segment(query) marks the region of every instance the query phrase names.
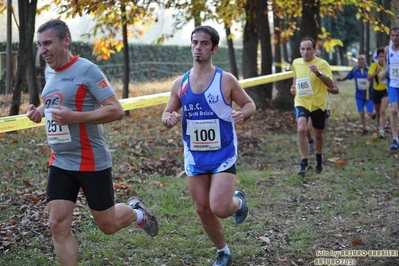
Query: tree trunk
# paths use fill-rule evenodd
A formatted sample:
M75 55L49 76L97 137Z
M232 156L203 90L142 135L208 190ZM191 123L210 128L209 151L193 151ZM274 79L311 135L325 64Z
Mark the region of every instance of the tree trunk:
M289 48L290 37L284 37L286 38L282 39L282 50L283 62L290 64L291 62L292 52L292 50L290 55ZM286 19L282 19L280 25L281 31L287 30L286 29L286 23L287 23ZM285 68L288 69L289 69L289 67Z
M359 21L360 25L359 36L359 49L358 54L364 54L364 38L365 40L364 33L364 26L363 17L361 17Z
M270 33L270 28L269 23L268 12L267 1L263 1L259 0L257 4L257 8L258 12L257 17L258 27L257 27L259 34L259 38L261 46L261 75L268 75L272 74L272 66L273 60ZM261 86L258 90L260 94L259 96L263 99L272 99L273 83L268 83ZM263 105L258 107L267 107L267 101L264 101Z
M296 49L294 51L292 60L301 57L299 50L300 40L306 37L310 37L314 39L316 43L318 36L320 32L320 1L316 0L304 0L302 3L302 16L300 25L300 29L298 39L298 41L296 45Z
M13 63L12 46L12 2L13 1L9 0L7 2L7 39L6 43L7 47L6 56L6 83L5 94L9 94L11 92L13 76L13 70L14 72L12 61ZM0 73L1 76L4 73Z
M274 21L274 25L278 25L279 28L274 30L275 43L275 56L274 54L275 62L275 72L277 73L281 73L283 68L282 61L282 49L284 52L284 61L288 63L288 52L286 42L282 44L281 36L280 32L284 30L283 27L283 22L278 16L274 15L273 17ZM290 86L291 84L286 85L286 81L282 80L275 83L276 88L283 88L287 86ZM285 108L289 109L289 106Z
M239 78L239 76L237 64L236 60L235 55L234 47L232 38L230 38L231 30L229 29L231 28L226 25L225 26L225 31L227 39L228 51L230 66L230 71L238 80Z
M201 14L201 10L205 10L205 7L203 2L201 1L193 0L191 1L192 11L192 17L194 20L194 26L196 27L201 26L202 22Z
M282 44L283 56L284 62L290 63L291 62L290 57L288 50L288 44L289 43L285 42Z
M365 47L365 51L366 61L369 66L370 64L370 60L372 55L370 53L370 22L366 22L366 30Z
M317 36L320 31L320 2L316 0L304 0L302 3L302 17L301 21L298 41L294 53L293 59L300 57L299 48L300 40L305 37L312 37L317 42ZM292 79L288 79L277 86L276 85L277 93L274 103L274 107L279 110L294 110L294 98L290 92L290 87L292 84Z
M390 36L389 33L382 33L381 40L382 41L381 46L385 46L389 44L390 40ZM391 20L389 20L387 15L381 14L382 18L382 22L385 23L383 24L389 28L391 28ZM385 9L387 10L391 10L391 5L390 0L384 0L384 2L383 4Z
M37 87L33 54L33 48L32 46L35 29L35 23L37 0L25 1L27 0L18 0L19 18L20 25L19 30L19 44L17 62L17 71L15 87L13 94L9 115L18 115L21 102L21 93L26 82L26 78L28 78L28 84L30 95L30 102L36 106L40 104L39 95Z
M257 55L258 43L257 24L256 17L257 12L256 11L257 6L256 5L257 0L248 0L245 5L246 15L246 22L244 27L243 40L243 51L242 55L243 73L243 78L245 79L259 76L258 75L258 71L257 64L258 59ZM262 106L265 100L258 96L258 92L256 87L250 87L245 90L251 97L254 101L257 107Z
M124 99L129 97L129 86L130 80L129 51L129 47L127 33L128 33L127 28L127 22L126 24L127 19L126 14L126 10L124 5L122 5L121 8L122 18L123 22L124 22L122 27L123 41L124 46L123 51L123 57L124 55L123 62L124 66L123 81L123 97ZM129 116L129 110L125 110L125 116ZM148 74L151 75L151 73Z
M390 40L390 38L389 33L378 31L376 33L376 47L379 48L379 47L383 47L389 44ZM379 12L378 15L381 22L381 23L389 28L391 27L391 25L390 20L389 20L387 15L383 12ZM390 10L391 6L390 4L390 0L378 0L377 3L378 4L382 5L386 10Z
M340 64L346 66L347 66L349 62L348 61L347 54L346 56L346 51L345 47L338 47L339 54L340 58Z
M276 25L274 32L274 51L275 51L274 55L275 69L275 73L279 73L282 72L282 65L281 38L281 34L280 34L282 29L280 28L281 20L278 16L274 15L273 18L274 22L273 20L274 25Z
M29 103L30 103L36 106L40 105L40 98L37 80L36 70L35 63L35 59L33 55L33 49L32 44L35 32L35 22L36 16L37 0L31 1L29 6L25 12L27 12L27 22L26 24L28 28L27 32L26 41L26 49L27 79L29 94ZM24 2L28 2L30 1L21 1ZM26 5L26 3L23 4Z

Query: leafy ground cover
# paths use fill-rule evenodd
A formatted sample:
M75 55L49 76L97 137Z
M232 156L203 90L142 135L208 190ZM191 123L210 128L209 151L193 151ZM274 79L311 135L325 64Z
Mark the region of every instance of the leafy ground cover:
M399 249L399 184L398 152L389 151L390 139L378 139L375 121L368 119L371 129L369 136L361 136L353 94L352 81L340 83L341 94L332 97L332 114L329 124L324 154L325 163L322 174L317 174L311 169L304 178L297 175L300 160L296 142L296 124L293 112L279 112L272 110L259 110L253 118L244 125L237 126L240 146L239 153L237 185L246 192L250 213L245 223L236 225L233 218L223 220L226 236L234 257L233 265L316 265L321 258L330 259L334 258L345 259L358 265L399 265L397 253ZM105 126L109 145L113 155L113 176L117 202L125 202L132 194L141 197L157 214L160 226L159 236L151 239L142 231L133 227L124 229L111 236L106 236L97 229L88 209L83 193L79 196L74 215L73 229L80 248L80 265L212 265L216 252L202 230L187 188L183 167L180 126L167 131L159 121L164 105L130 111L130 116ZM0 179L0 265L58 265L52 246L44 200L49 150L44 130L39 127L0 136L0 169L3 174ZM160 90L167 91L171 82L164 84L148 85L138 84L134 96L153 93ZM396 250L396 257L373 256L372 250ZM9 99L2 97L0 103L3 109L7 107Z

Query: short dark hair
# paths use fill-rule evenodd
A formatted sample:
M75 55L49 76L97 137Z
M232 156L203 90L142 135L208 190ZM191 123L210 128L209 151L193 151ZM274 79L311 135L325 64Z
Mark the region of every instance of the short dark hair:
M65 22L61 20L57 19L53 19L46 22L39 27L37 33L39 33L43 32L48 29L51 29L53 33L55 33L57 37L61 40L63 40L67 34L68 35L69 35L72 41L71 34L69 28Z
M385 48L383 47L381 47L377 49L376 52L378 58L379 54L383 53L384 55L385 51Z
M210 35L212 43L212 48L219 44L219 42L220 38L218 33L217 30L210 26L198 26L192 31L191 36L191 40L194 33L199 32L203 32L209 35Z
M395 32L398 31L399 31L399 27L396 26L396 27L391 28L390 33L394 32L395 30Z
M300 44L305 41L310 41L312 44L312 46L315 50L316 48L316 44L313 38L309 37L305 37L301 39Z

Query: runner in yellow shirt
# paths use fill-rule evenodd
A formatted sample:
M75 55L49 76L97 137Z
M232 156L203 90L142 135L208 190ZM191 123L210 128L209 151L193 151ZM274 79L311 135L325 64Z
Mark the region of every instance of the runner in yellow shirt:
M368 81L374 81L372 97L376 114L376 118L379 126L379 138L385 138L385 131L384 131L386 124L386 110L388 106L388 94L387 90L386 77L380 74L385 72L384 68L384 64L385 56L384 48L377 48L377 54L378 62L373 63L370 67L368 73Z
M328 106L328 92L327 88L333 88L334 86L332 71L329 64L323 59L316 57L316 46L313 39L308 37L301 40L300 47L300 52L302 57L294 60L292 66L294 73L294 78L291 93L295 93L295 104L297 124L297 138L298 148L302 159L300 168L297 174L303 175L307 172L308 166L308 152L307 129L307 122L310 116L313 124L316 147L316 165L315 169L316 173L322 173L322 165L323 132L325 125L325 113Z

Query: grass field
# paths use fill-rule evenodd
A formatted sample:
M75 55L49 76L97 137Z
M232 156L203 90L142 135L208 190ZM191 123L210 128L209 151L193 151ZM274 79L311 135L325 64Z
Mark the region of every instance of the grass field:
M304 178L297 175L300 159L296 143L295 123L292 112L281 113L271 110L258 111L255 116L244 125L238 126L239 150L237 185L246 192L250 213L245 223L237 225L232 217L223 220L226 237L234 258L233 265L315 265L322 261L317 259L345 259L358 265L399 265L397 253L399 249L399 167L399 153L389 151L390 138L378 140L375 120L368 119L371 129L370 135L362 137L355 106L353 83L348 81L339 84L340 94L332 97L332 115L330 119L324 153L324 171L319 175L310 170ZM212 265L216 255L216 251L202 229L187 188L183 167L180 126L167 131L159 121L165 105L130 111L130 116L105 126L108 141L113 157L113 172L116 202L125 202L132 194L141 197L157 214L160 227L159 235L152 239L142 231L133 227L124 229L111 236L106 236L98 230L89 212L84 197L80 195L75 211L73 229L80 248L80 265ZM11 134L2 134L0 140L0 169L3 174L0 180L0 265L59 265L54 254L49 230L44 199L49 151L44 130L40 127ZM154 85L138 84L132 92L133 96L168 90L171 83ZM394 250L394 258L371 251ZM8 99L1 99L5 106Z

